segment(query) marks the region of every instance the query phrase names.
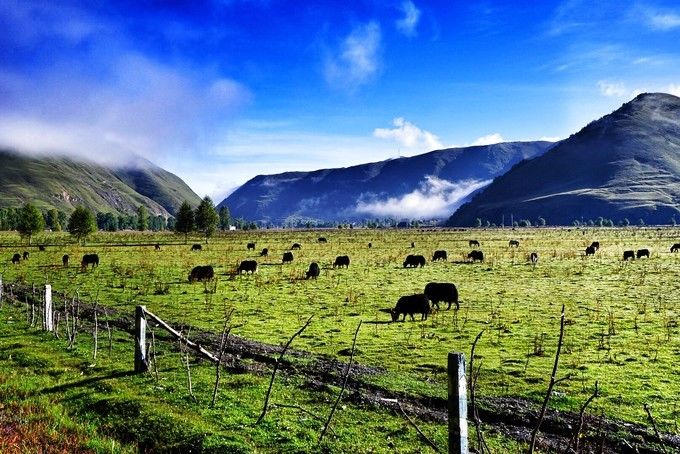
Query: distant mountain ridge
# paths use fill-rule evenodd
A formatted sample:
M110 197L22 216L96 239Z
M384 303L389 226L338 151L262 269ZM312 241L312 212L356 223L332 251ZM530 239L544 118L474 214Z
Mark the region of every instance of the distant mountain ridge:
M279 224L295 219L330 222L344 220L356 220L388 217L391 209L398 210L391 217L403 217L398 215L399 204L408 201L410 195L427 197L435 192L442 204L454 205L458 200L456 196L483 186L521 160L540 155L554 145L550 142L513 142L490 145L438 150L416 156L400 158L342 168L327 169L305 172L289 172L273 175L260 175L253 178L240 187L219 204L228 206L233 216L263 222ZM440 217L447 217L452 208ZM406 208L404 217L410 217Z
M574 220L611 219L617 223L627 219L630 223L669 224L673 218L680 223L680 98L668 94L654 93L640 95L617 110L591 123L541 156L517 164L456 211L447 222L451 226L474 226L478 218L499 224L504 218L506 225L510 218L536 220L540 215L551 225L570 225Z
M142 204L151 214L167 216L174 213L184 199L197 206L201 199L177 176L142 158L138 158L119 167L108 167L90 161L60 156L31 156L8 150L0 150L0 207L19 206L29 201L44 209L55 208L69 212L79 205L83 205L94 211L109 212L132 213Z

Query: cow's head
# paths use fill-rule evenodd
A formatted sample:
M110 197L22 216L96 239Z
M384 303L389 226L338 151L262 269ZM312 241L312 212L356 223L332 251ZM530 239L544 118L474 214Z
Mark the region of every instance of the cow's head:
M394 322L398 321L399 315L399 311L398 313L396 309L391 309L390 312L392 320L392 322Z

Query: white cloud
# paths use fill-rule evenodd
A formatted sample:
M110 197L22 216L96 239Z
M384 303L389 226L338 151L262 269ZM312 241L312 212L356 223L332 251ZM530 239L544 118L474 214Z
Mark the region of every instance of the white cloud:
M399 197L392 197L385 200L361 200L357 203L356 212L373 216L418 219L427 219L447 217L464 202L466 197L475 191L489 184L493 180L465 180L457 182L453 182L428 175L418 189Z
M599 81L598 86L601 94L608 97L620 97L627 96L628 92L623 82L618 82L614 83L605 81Z
M332 56L328 56L325 63L325 77L327 82L334 87L346 89L352 91L369 82L377 73L380 67L379 56L381 44L381 32L380 25L374 21L355 27L352 31L344 40L337 54Z
M649 24L653 29L660 30L664 31L674 29L680 27L680 14L668 13L664 14L660 13L650 14L648 18Z
M680 85L670 84L667 90L668 93L676 96L680 97Z
M404 17L396 21L396 26L398 30L406 36L411 37L417 35L417 26L420 18L421 12L411 0L404 0L399 8L404 15Z
M392 129L384 128L376 128L373 132L373 136L377 138L395 140L401 145L408 148L414 148L423 149L428 151L432 150L445 148L442 144L437 136L430 132L422 129L400 117L393 120L393 125L396 127Z
M498 143L501 143L506 141L500 133L493 133L478 138L473 141L469 146L477 146L490 145Z

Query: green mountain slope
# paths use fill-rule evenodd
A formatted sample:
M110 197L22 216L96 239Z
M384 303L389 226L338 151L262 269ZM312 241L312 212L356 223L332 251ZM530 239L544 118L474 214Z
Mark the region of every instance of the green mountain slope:
M165 215L172 214L184 199L196 204L201 200L180 178L142 159L120 168L110 169L92 162L63 157L39 157L25 155L5 150L0 152L0 206L19 206L29 201L44 209L55 208L68 212L81 204L95 211L132 213L140 205L146 206L150 213Z
M510 218L534 220L541 215L549 224L564 225L580 220L596 219L600 216L618 222L627 219L636 224L640 218L647 224L668 224L673 217L680 222L680 98L666 94L641 94L612 113L590 124L543 155L520 163L498 178L468 203L460 207L449 219L448 224L454 226L473 225L478 217L498 224L504 217L506 225Z

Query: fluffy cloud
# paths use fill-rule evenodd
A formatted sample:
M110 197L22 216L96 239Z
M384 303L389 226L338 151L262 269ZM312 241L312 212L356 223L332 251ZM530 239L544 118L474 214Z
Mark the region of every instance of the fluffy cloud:
M428 150L440 149L444 148L438 137L430 132L422 129L400 117L393 120L393 125L396 127L392 129L382 128L376 128L373 132L373 136L377 138L394 140L403 146L409 148L416 148Z
M669 13L665 14L659 13L654 14L650 14L648 18L649 24L653 29L660 30L664 31L674 29L680 27L680 14Z
M381 31L380 26L376 21L355 27L343 41L336 55L328 56L325 63L325 79L332 86L352 91L369 82L377 73L380 67L379 56L381 45Z
M471 143L470 146L477 146L490 145L498 143L505 142L506 141L500 133L493 133L478 138Z
M411 37L417 35L417 26L420 18L421 12L412 1L406 0L400 5L400 9L404 16L396 22L397 29L406 36Z
M416 190L399 197L392 197L385 200L360 200L356 206L356 211L361 214L383 217L418 219L426 219L443 218L448 216L465 201L465 198L475 191L489 184L492 180L465 180L457 182L453 182L428 175Z
M670 94L680 97L680 85L670 84L667 90L667 92Z
M626 88L624 83L620 82L615 83L604 81L599 81L598 86L601 94L608 97L620 97L627 96L628 92Z

